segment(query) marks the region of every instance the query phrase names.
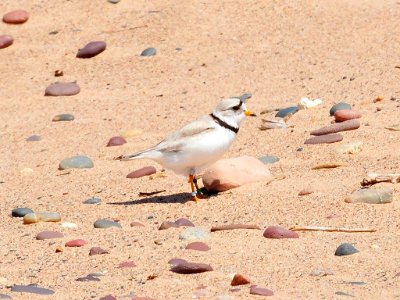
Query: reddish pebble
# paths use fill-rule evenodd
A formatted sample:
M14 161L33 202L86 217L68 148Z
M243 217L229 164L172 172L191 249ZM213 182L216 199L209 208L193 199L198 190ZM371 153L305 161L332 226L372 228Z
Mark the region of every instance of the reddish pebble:
M233 278L231 282L231 286L234 286L247 284L251 282L249 278L248 277L243 275L239 273L236 273Z
M298 194L299 196L303 196L312 194L313 192L312 190L308 189L305 189L301 190Z
M135 221L134 221L130 223L130 226L133 227L144 227L145 225L143 223Z
M189 220L185 218L180 218L175 221L175 223L176 225L181 226L194 227L195 225Z
M353 119L356 119L361 118L361 113L358 112L353 110L339 110L334 113L335 118L336 123L337 122L341 122Z
M121 263L116 267L119 268L131 268L136 266L136 264L132 261L126 261Z
M255 285L254 285L250 287L250 294L254 295L267 296L272 296L274 295L273 291L268 289L259 287Z
M107 147L114 146L119 146L125 144L127 142L123 137L119 136L115 136L111 138L110 139L107 144Z
M75 82L62 83L56 82L47 87L45 91L45 96L70 96L78 94L80 91L80 89L79 85Z
M326 135L322 135L313 137L306 140L304 144L316 144L333 143L338 142L343 140L343 136L339 134L328 134Z
M162 223L159 228L159 230L164 230L168 229L172 227L176 228L180 227L174 222L169 221L166 221L162 222Z
M175 265L176 265L187 262L186 260L177 258L174 258L170 260L169 259L168 264Z
M201 273L206 272L214 270L213 269L210 265L202 263L193 263L185 261L175 265L174 264L170 270L171 272L182 274L188 274Z
M132 300L156 300L154 298L144 297L136 297L132 298Z
M130 173L125 177L130 178L139 178L144 176L148 176L156 173L156 171L155 167L151 166L148 166L134 171Z
M332 133L336 133L344 131L354 130L359 128L361 123L357 120L353 119L354 120L349 120L339 123L334 124L327 126L321 128L313 131L309 134L316 136L327 135Z
M29 14L27 11L23 10L15 10L5 14L3 17L3 22L10 24L20 24L24 23L28 20L29 16Z
M102 297L98 300L117 300L117 298L111 295L107 295L107 296Z
M206 244L202 242L193 242L189 244L184 248L188 250L207 251L210 250L210 247Z
M84 48L78 50L76 57L81 58L90 58L95 56L99 54L105 50L106 48L106 43L103 41L91 41L93 42L89 42Z
M63 233L59 232L51 231L44 231L39 233L38 233L36 237L37 240L43 240L47 239L60 238L64 237Z
M264 237L272 239L291 238L299 238L299 237L297 233L287 229L277 226L268 226L270 227L266 228L263 234Z
M8 35L0 35L0 49L8 47L13 44L13 40L14 41L12 36Z
M100 247L92 247L89 252L89 254L90 256L95 255L105 254L109 254L109 252L107 250L103 249Z
M85 240L81 239L75 239L77 240L72 240L65 243L65 247L81 247L88 243Z

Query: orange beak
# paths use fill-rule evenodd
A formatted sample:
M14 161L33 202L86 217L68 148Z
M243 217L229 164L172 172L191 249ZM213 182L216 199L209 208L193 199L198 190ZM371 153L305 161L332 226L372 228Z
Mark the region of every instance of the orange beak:
M243 113L247 116L253 116L253 117L257 115L248 110L247 110Z

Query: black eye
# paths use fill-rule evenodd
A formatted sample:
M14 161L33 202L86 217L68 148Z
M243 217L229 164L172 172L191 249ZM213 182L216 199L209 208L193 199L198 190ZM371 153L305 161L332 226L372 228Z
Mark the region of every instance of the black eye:
M236 111L240 109L241 105L238 105L233 107L231 108Z

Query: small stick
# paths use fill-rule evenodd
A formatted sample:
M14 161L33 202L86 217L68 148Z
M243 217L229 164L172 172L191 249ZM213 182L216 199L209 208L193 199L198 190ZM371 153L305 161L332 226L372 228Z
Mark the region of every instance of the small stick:
M362 186L369 186L378 183L383 182L400 183L400 174L385 174L369 173L368 176L368 178L364 178L362 182L361 183Z
M256 229L260 230L261 228L257 225L238 224L237 224L228 224L230 225L225 225L215 226L211 228L211 232L226 230L241 229Z
M376 229L362 228L350 228L334 227L314 226L303 226L305 227L299 226L294 226L290 228L290 230L295 231L318 231L337 232L373 232L377 231Z
M167 191L165 190L157 190L159 191L149 192L139 192L139 196L150 196L160 193Z

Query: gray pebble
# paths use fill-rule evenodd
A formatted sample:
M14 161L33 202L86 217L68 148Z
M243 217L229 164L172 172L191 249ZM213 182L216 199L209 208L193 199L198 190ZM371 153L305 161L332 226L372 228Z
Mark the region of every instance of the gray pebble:
M280 159L279 157L275 156L261 156L263 157L259 157L258 159L265 164L272 164L279 161Z
M93 197L88 199L82 202L85 204L99 204L101 203L101 199L99 198Z
M198 227L188 227L181 232L179 236L179 239L184 240L206 240L209 238L210 234L208 230Z
M282 109L280 109L275 116L276 117L284 118L288 116L289 115L291 115L295 114L299 110L298 106L291 106L293 107L289 107Z
M350 195L346 197L345 202L350 203L359 203L378 204L391 203L393 200L393 189L389 188L383 188L378 190L370 189L361 189L354 192Z
M36 141L40 141L42 139L41 136L37 135L31 135L33 136L29 136L26 140L26 141L31 142Z
M12 210L12 216L15 217L24 217L26 214L33 213L33 212L34 211L29 208L17 208Z
M352 244L348 243L343 243L337 248L335 252L335 256L342 256L351 255L356 253L359 252Z
M66 114L61 114L57 115L54 117L53 117L52 121L56 121L54 122L61 121L70 121L74 120L74 116L72 114L64 113Z
M329 113L330 113L330 116L334 116L335 112L338 110L351 110L352 108L350 104L343 102L339 102L341 103L338 103L332 106Z
M94 166L92 161L89 157L85 156L73 156L75 157L66 158L60 162L59 167L60 170L63 170L71 168L93 168Z
M26 293L30 293L42 295L51 295L55 293L53 290L48 289L36 286L37 285L31 284L33 285L14 285L11 289L11 291L15 292Z
M100 219L94 222L94 227L97 228L106 228L115 227L122 228L121 224L120 224L117 222L110 220L104 219Z
M120 0L108 0L109 3L116 4L120 2Z
M148 48L142 51L141 56L152 56L156 55L157 51L155 48L149 47L151 48Z
M338 292L335 292L335 295L343 296L354 297L354 295L351 295L351 294L340 291L336 291Z

